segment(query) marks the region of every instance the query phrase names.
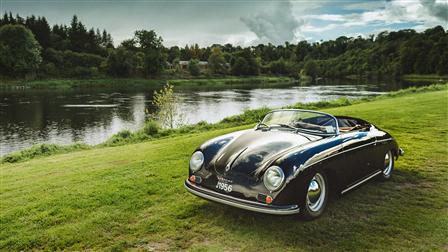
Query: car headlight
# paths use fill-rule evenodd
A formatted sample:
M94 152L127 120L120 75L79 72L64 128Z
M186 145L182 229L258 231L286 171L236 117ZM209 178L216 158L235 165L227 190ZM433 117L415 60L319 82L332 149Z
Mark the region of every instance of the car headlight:
M265 171L264 178L263 177L264 184L267 189L271 191L275 191L279 189L282 185L284 181L285 177L283 172L281 168L277 166L273 166L269 168Z
M190 160L190 167L191 171L195 172L199 170L202 166L204 162L204 156L202 152L201 151L198 151L194 152Z

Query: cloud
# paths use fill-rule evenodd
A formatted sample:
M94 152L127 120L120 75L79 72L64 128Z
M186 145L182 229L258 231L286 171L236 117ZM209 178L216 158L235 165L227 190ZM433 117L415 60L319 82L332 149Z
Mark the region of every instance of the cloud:
M338 27L340 25L338 25L334 23L330 23L330 24L323 26L314 26L310 24L305 24L302 28L301 30L304 32L320 33L323 32L329 31Z
M420 2L428 12L431 15L443 21L444 21L448 22L448 1L436 2L436 0L421 0Z
M301 36L298 34L300 27L304 24L304 20L298 20L293 16L292 5L290 1L281 1L276 4L274 8L272 8L270 12L264 13L260 13L251 17L242 17L240 20L257 36L258 40L257 42L270 42L274 44L282 44L286 41L290 42L296 40Z
M384 7L384 2L380 1L368 1L366 2L359 2L349 3L342 7L346 10L372 10L377 9L381 7Z
M306 17L308 18L321 20L328 21L333 21L337 22L346 21L347 17L347 15L333 14L322 14L318 15L307 15Z
M332 22L322 27L315 27L308 25L304 26L304 31L311 32L320 32L332 29L338 29L346 27L363 26L379 26L408 23L417 24L421 27L430 27L441 24L447 28L448 14L448 1L438 2L435 0L423 0L417 1L399 0L386 1L383 8L365 11L360 13L338 14L330 14L306 15L304 18L308 20L316 20L330 22Z

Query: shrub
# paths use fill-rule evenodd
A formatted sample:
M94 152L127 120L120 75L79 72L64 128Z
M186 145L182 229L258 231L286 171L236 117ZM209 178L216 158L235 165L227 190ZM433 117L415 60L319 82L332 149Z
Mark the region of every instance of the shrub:
M158 134L160 127L160 126L157 121L152 120L150 120L146 122L143 128L143 132L146 134L150 136L154 136Z
M129 130L123 130L121 131L116 134L118 137L126 139L126 138L130 138L132 136L132 132Z
M271 109L270 109L266 107L262 107L264 108L257 109L245 110L243 114L232 116L225 118L220 122L222 123L230 123L240 125L246 123L252 123L260 121Z
M199 62L196 60L190 60L188 65L188 69L189 71L192 76L196 76L200 75L200 73Z
M169 128L173 129L173 128L181 126L185 124L185 115L180 109L177 96L174 95L173 86L168 83L160 90L154 92L153 101L152 100L153 105L157 108L157 111L153 114L153 118L159 122L161 126L165 128Z
M206 121L199 121L196 125L197 127L206 128L210 128L212 125Z

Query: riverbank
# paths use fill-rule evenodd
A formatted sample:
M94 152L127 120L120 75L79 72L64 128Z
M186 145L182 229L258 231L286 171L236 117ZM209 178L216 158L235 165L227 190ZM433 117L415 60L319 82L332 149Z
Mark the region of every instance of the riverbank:
M410 75L405 75L403 76L403 80L413 82L417 82L415 83L421 82L425 82L440 83L448 81L448 75L441 75L429 74L425 75L413 74L408 74Z
M233 88L249 86L251 87L262 86L270 86L274 87L279 86L291 85L294 79L288 77L268 76L258 76L254 77L234 77L212 78L182 79L172 79L168 78L160 79L121 79L117 78L95 79L58 79L22 81L0 81L0 89L76 89L103 88L120 90L121 89L156 89L161 87L168 82L179 89L186 88L192 89L199 88Z
M259 87L284 87L289 86L294 83L299 83L300 81L293 78L281 76L253 76L243 77L229 76L205 78L180 79L173 77L166 76L159 79L127 78L107 78L85 79L57 79L35 80L0 80L0 89L56 89L60 90L69 89L84 89L101 88L115 90L134 90L156 89L160 88L168 82L178 89L187 89L191 90L202 89L214 89L216 90L230 88L243 88L248 87L252 88ZM402 81L417 83L417 84L424 83L443 83L448 81L448 76L411 74L402 76ZM344 79L334 80L330 83L338 83L342 80L348 80L355 81L357 80L348 76ZM308 82L300 83L303 85L312 83Z
M0 162L8 162L12 163L26 160L41 156L46 156L58 153L64 153L82 149L100 148L104 146L115 146L152 140L192 133L197 133L215 129L219 129L251 124L255 123L262 119L265 114L273 108L263 107L260 108L247 110L240 114L227 117L217 123L210 124L204 121L194 124L186 125L182 127L174 129L162 129L153 122L147 122L140 130L132 131L125 129L112 136L99 145L92 146L81 143L77 143L70 145L42 144L38 144L20 151L10 153L0 158ZM439 84L427 86L409 88L387 93L379 96L350 99L344 97L334 100L305 103L297 103L287 106L287 108L304 109L319 110L351 105L371 101L384 99L401 96L413 93L417 93L444 90L448 89L448 84Z
M296 216L279 217L252 213L212 203L196 198L185 191L182 184L187 175L187 165L191 153L197 145L210 138L232 131L253 126L246 124L236 127L195 132L134 144L77 151L13 164L0 164L2 178L0 214L2 226L0 233L0 250L62 249L71 250L208 250L313 250L445 250L448 233L446 209L448 152L448 117L448 92L445 88L437 91L418 92L402 91L389 96L347 106L323 109L330 114L351 115L365 119L390 132L398 141L407 154L396 162L395 173L390 181L383 183L372 181L340 199L330 201L327 211L321 218L311 222L300 222Z

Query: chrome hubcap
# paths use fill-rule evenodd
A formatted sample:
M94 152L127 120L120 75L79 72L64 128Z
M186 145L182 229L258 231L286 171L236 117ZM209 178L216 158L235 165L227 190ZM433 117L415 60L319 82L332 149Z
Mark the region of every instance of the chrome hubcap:
M308 189L307 198L307 202L308 206L311 211L316 212L320 210L324 202L325 192L326 189L324 179L322 175L318 173L316 173L314 177L311 180Z
M385 154L384 163L384 168L383 173L385 176L389 176L392 170L393 158L391 151L389 151Z

